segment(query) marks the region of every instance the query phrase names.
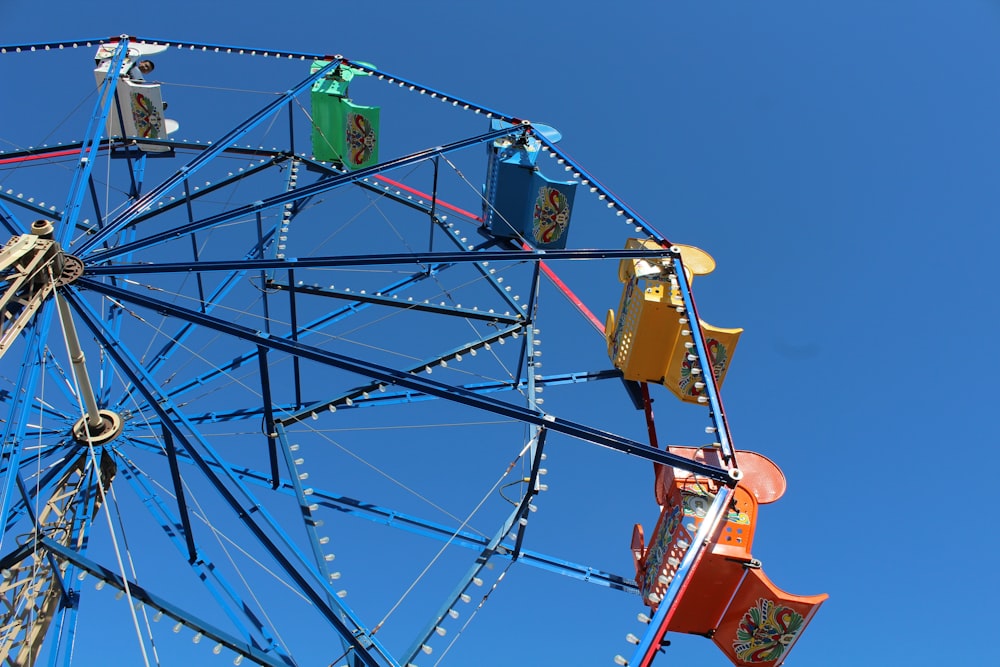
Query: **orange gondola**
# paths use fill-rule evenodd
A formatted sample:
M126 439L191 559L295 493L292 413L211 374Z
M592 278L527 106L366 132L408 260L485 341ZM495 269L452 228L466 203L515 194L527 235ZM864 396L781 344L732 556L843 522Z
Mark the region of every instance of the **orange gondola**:
M729 510L678 600L666 631L709 636L736 666L763 665L767 667L780 665L827 595L801 596L782 591L770 581L750 552L756 530L758 505L776 501L785 491L785 479L780 469L767 458L754 452L740 451L738 456L743 474L742 482L735 488ZM717 483L676 468L656 465L655 495L662 508L659 520L649 543L645 546L642 526L636 525L633 531L632 548L636 566L636 579L645 601L655 610L661 601L718 490ZM708 447L669 447L670 452L698 462L721 467L723 463L719 449Z

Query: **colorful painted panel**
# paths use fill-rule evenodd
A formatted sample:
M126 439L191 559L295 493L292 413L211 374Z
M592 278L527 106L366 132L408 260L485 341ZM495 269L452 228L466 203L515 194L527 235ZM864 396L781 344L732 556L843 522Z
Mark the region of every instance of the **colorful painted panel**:
M160 109L152 98L143 92L133 91L131 95L131 109L136 128L135 135L143 138L152 139L162 138L164 134L163 129L163 119Z
M312 97L313 126L312 137L313 155L319 160L341 163L346 169L358 169L376 164L378 160L378 141L380 118L380 108L357 105L341 97L313 92Z
M575 192L576 183L560 183L549 181L535 172L533 176L533 187L537 187L532 214L532 222L529 243L536 247L545 248L565 248L566 239Z
M692 542L692 534L684 524L684 503L681 492L672 485L646 552L644 560L637 577L640 592L646 604L655 610L676 574L681 561Z
M686 349L679 342L675 347L666 371L664 383L677 397L686 402L699 402L699 397L708 396L702 372L705 368L705 364L699 364L697 370ZM717 385L721 387L740 336L744 330L719 328L700 321L708 354L710 358Z
M502 160L497 153L491 161L491 170L487 182L485 218L487 228L496 236L521 240L535 247L543 249L560 249L566 247L576 183L550 180L526 164L522 156L525 151L515 151L508 157Z
M346 166L350 169L357 169L375 164L378 160L378 149L379 107L364 107L347 103L347 112L345 122Z
M115 85L116 106L112 108L107 118L107 136L115 138L156 139L164 139L178 128L178 123L164 117L164 105L159 84L142 82L120 77ZM169 151L171 147L156 143L144 143L140 140L137 145L141 150L149 152ZM99 86L103 82L106 75L108 62L106 60L95 71L95 77Z
M745 612L737 628L736 639L732 642L737 659L749 663L774 662L781 658L802 628L804 621L803 616L792 609L765 598L758 598L755 604Z
M796 641L821 604L829 597L825 594L810 596L798 596L787 593L776 587L760 569L748 570L745 579L735 594L712 639L734 664L740 667L753 666L776 667L784 662Z

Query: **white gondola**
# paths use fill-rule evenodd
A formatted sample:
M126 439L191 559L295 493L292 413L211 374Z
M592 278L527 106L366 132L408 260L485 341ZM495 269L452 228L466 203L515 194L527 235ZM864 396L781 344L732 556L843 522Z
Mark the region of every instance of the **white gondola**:
M141 58L164 51L166 46L144 44L132 44L121 67L116 85L116 101L108 116L107 134L111 138L133 138L141 150L149 152L163 152L171 150L169 146L141 141L145 139L164 139L180 127L177 122L164 116L164 104L159 83L146 83L136 67ZM116 45L108 44L100 46L95 57L97 65L94 71L96 82L100 86L108 75Z

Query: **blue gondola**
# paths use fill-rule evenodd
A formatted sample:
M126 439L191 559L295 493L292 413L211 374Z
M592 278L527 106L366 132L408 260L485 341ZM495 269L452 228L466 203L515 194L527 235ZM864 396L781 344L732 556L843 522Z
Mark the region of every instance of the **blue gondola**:
M528 132L497 140L488 147L490 157L483 215L486 227L495 237L520 239L537 248L546 249L561 249L566 247L569 227L576 186L576 181L554 181L542 175L535 164L542 143ZM561 136L555 129L535 124L534 129L554 142ZM492 130L511 126L502 121L492 120Z

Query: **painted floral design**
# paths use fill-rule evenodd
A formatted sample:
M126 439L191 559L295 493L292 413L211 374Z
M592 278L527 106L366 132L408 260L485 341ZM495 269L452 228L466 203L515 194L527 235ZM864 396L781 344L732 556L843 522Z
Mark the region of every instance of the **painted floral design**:
M131 105L138 136L145 138L155 139L160 137L163 120L161 113L150 98L140 92L132 92L131 97Z
M750 520L749 516L746 512L730 509L727 515L727 522L735 524L748 525L750 524Z
M715 496L705 493L692 492L684 491L683 496L684 515L689 516L693 516L699 518L704 518Z
M370 121L364 115L356 113L350 113L347 118L346 133L346 139L348 146L350 160L353 165L358 166L362 165L371 159L375 151L377 137Z
M646 557L646 569L642 589L642 593L644 597L655 590L659 576L666 556L672 545L674 534L681 522L681 508L673 507L660 523L660 528L652 542L650 550Z
M716 338L706 338L706 347L708 354L712 361L714 375L717 380L728 363L728 350ZM680 370L680 389L689 396L696 397L705 393L705 389L695 387L695 383L700 377L691 373L692 363L685 357Z
M533 236L536 243L545 244L553 243L561 237L568 225L570 214L569 203L565 194L557 189L547 186L542 186L538 192L533 214Z
M751 607L744 615L738 626L733 647L737 658L746 663L776 662L786 652L803 626L803 616L792 609L779 605L769 599L759 598L755 606Z

